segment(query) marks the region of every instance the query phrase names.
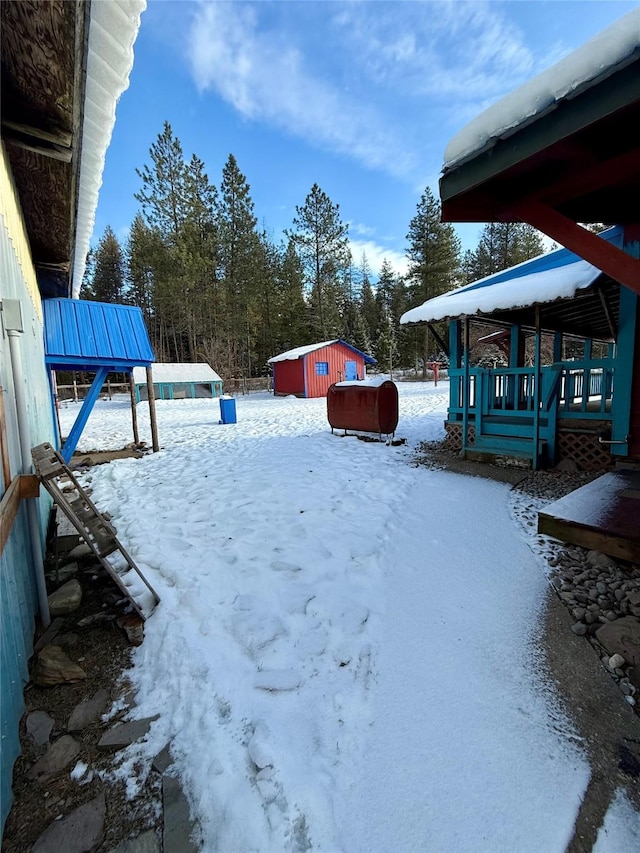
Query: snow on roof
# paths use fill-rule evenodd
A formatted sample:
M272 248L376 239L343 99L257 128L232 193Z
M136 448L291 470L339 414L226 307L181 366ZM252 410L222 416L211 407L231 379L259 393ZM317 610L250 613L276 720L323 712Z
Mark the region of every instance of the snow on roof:
M267 363L273 363L288 360L295 360L304 356L314 351L338 342L339 338L319 343L298 347L285 352L269 359Z
M269 359L267 363L273 363L288 360L296 360L310 353L336 343L340 343L355 353L362 355L366 364L375 364L376 360L372 357L359 350L341 339L334 339L319 343L298 347L285 352Z
M633 59L640 49L640 8L637 8L597 35L567 57L506 96L479 115L462 129L447 145L444 156L444 168L450 167L485 148L498 138L506 136L553 108L563 98L572 97L598 80L604 79Z
M207 363L152 363L152 370L154 383L213 382L222 382L221 378ZM137 366L133 371L135 384L146 384L146 369Z
M146 7L146 0L111 0L111 2L95 2L91 4L87 58L86 83L81 145L75 249L72 271L72 288L74 298L78 296L86 264L86 259L94 226L98 195L102 182L106 151L110 141L115 121L116 103L129 84L129 77L133 64L133 46L138 33L141 14Z
M498 310L518 308L573 297L577 291L588 287L601 275L601 271L566 248L560 248L436 297L406 312L400 319L401 324L428 322L477 314L488 314ZM597 236L619 246L622 239L622 228L616 226Z
M347 386L372 387L378 387L387 382L391 381L388 375L382 375L377 377L369 377L363 380L347 380L335 383L336 386L341 387Z

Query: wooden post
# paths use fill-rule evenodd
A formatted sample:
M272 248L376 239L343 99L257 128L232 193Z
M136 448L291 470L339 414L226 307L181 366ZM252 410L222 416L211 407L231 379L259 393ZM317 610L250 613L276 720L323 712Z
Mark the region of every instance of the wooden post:
M463 328L462 356L464 373L463 374L463 414L462 433L461 458L466 458L466 455L469 443L468 439L469 421L470 393L470 374L469 351L469 319L465 317ZM478 411L477 388L476 389L476 412Z
M542 400L541 389L541 337L540 308L536 304L535 311L535 344L534 367L534 396L533 400L534 404L533 421L533 455L532 464L533 470L537 470L539 466L538 448L540 436L540 408Z
M158 452L160 448L158 440L157 424L155 404L155 396L153 384L152 368L148 365L146 368L146 373L148 393L148 399L150 416L150 420L152 436L152 446L153 452Z
M129 382L131 403L132 421L134 443L137 447L140 444L137 417L136 402L135 385L132 371L129 375Z
M50 373L53 398L55 414L58 433L58 439L60 446L62 442L62 433L59 409L60 411L56 371L51 369Z
M75 373L74 372L73 379L73 386L74 402L78 403L78 395L76 379Z

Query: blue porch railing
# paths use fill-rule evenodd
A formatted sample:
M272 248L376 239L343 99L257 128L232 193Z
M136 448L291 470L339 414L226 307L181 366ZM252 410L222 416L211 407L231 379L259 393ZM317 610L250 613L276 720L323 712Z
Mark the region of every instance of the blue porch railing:
M467 419L475 428L476 444L482 443L484 437L490 436L494 446L498 447L500 435L506 439L505 444L521 438L520 450L530 445L532 455L535 440L548 443L549 456L554 457L558 419L589 419L610 421L614 382L614 362L610 358L576 362L560 362L540 369L540 390L536 388L536 376L534 367L485 369L472 367L468 372L468 393L465 393L465 371L461 369L449 369L450 393L449 420L464 421L465 403L468 399Z

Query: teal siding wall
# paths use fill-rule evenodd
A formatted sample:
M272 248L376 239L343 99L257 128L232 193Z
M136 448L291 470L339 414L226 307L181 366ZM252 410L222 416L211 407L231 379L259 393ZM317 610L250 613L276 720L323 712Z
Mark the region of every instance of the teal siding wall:
M28 677L28 660L31 655L37 605L30 535L24 505L20 510L0 560L0 637L1 659L0 706L1 722L0 759L0 835L12 802L11 787L13 764L20 751L19 724L24 708L23 689ZM10 235L8 221L0 212L0 300L17 299L21 303L24 330L17 340L22 359L24 388L27 408L29 446L56 441L49 383L45 365L42 314L40 301L33 288L34 274L23 266L30 262L26 244L18 251L21 239L15 214L12 220L14 233ZM0 333L0 386L4 399L11 478L23 473L9 345L6 335ZM44 492L39 504L41 540L43 544L51 506L49 495ZM0 472L0 498L10 484L4 482ZM8 205L12 200L5 195L3 202Z
M13 764L20 753L18 725L24 709L23 689L29 679L28 661L32 653L37 596L32 568L25 505L20 511L5 549L0 559L0 609L2 622L0 636L0 714L1 734L0 749L2 768L0 783L0 826L4 826L12 801L11 785Z

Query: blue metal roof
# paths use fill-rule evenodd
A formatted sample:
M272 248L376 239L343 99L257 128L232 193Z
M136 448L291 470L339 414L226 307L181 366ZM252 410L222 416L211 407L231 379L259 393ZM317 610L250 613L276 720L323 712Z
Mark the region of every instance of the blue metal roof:
M493 285L503 281L508 281L532 274L560 268L584 260L576 254L565 248L559 248L497 273L493 274L468 285L460 290L469 291ZM615 226L597 235L602 239L620 248L623 246L623 226Z
M64 298L44 300L45 363L52 369L95 370L100 367L107 367L111 370L129 371L136 365L150 365L154 360L154 355L140 308L132 306Z

